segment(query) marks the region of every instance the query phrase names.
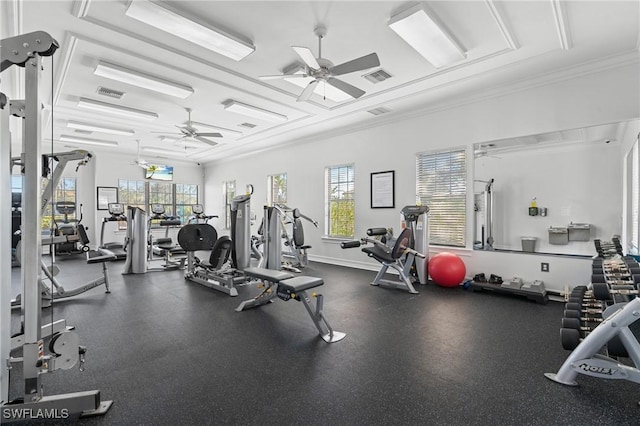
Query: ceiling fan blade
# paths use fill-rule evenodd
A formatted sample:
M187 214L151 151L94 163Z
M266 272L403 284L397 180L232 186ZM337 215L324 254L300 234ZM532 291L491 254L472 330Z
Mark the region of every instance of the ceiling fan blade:
M199 136L196 136L193 138L201 142L202 142L211 146L216 146L218 143L214 141L210 140L207 139Z
M307 85L303 91L299 96L297 99L298 102L305 101L309 100L311 97L318 83L318 80L313 80Z
M200 132L194 134L195 137L222 137L224 136L220 133L198 133Z
M379 66L380 62L378 57L376 53L372 53L364 56L335 66L331 69L331 74L336 76L367 69Z
M306 48L307 47L292 46L292 48L305 63L308 66L313 69L320 69L320 66L317 61L310 49Z
M366 93L366 92L352 85L338 79L331 77L327 79L327 83L342 91L356 99L360 97Z
M308 74L283 74L279 75L269 75L259 76L259 79L264 80L270 80L290 78L299 78L308 77Z
M156 134L173 135L182 135L182 133L168 132L149 132L152 133Z

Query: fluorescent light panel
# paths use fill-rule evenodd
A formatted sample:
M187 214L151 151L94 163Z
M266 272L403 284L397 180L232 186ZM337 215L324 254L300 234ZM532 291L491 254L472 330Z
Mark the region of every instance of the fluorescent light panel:
M422 6L418 4L398 14L391 17L388 22L389 27L408 43L412 47L433 65L437 68L439 68L464 59L466 56L461 48L439 23L435 16L431 16Z
M151 112L121 106L93 100L85 98L81 98L78 102L78 107L85 109L117 115L129 118L135 118L147 121L152 121L158 118L158 114Z
M249 55L255 50L255 46L221 30L208 25L195 22L157 3L144 0L134 0L130 4L125 13L129 17L196 44L200 46L238 61Z
M274 122L283 122L288 120L287 116L242 103L237 101L232 100L224 103L224 108L229 111L265 121Z
M63 142L83 144L89 145L106 146L118 146L118 142L114 141L108 141L95 139L79 138L74 136L62 135L59 137L59 141Z
M187 85L171 81L135 70L131 70L120 66L103 61L99 61L93 74L100 76L128 84L154 91L164 94L184 99L193 94L193 88Z
M74 129L87 131L107 133L112 134L126 136L131 136L135 134L135 131L127 129L119 129L90 124L73 121L67 121L67 127Z

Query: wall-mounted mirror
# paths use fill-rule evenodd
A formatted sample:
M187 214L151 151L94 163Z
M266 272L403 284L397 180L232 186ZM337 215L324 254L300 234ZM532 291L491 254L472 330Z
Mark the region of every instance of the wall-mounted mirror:
M621 186L623 181L623 161L622 142L627 136L630 121L487 142L474 145L475 249L516 251L574 255L595 255L594 239L609 241L615 235L620 235L622 230L623 191Z

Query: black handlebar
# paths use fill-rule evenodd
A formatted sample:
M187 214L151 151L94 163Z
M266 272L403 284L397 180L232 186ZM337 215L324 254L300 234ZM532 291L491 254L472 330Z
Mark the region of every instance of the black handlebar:
M341 248L344 249L352 248L356 248L361 246L361 242L357 240L353 240L355 241L345 241L340 244Z

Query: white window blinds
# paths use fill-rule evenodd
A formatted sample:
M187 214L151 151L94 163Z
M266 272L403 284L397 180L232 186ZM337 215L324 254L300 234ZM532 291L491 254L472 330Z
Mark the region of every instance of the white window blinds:
M464 247L466 243L466 182L467 178L466 165L466 153L464 149L417 154L416 166L416 188L417 196L422 204L429 206L429 236L430 244Z
M333 237L344 237L353 238L355 231L355 194L354 169L353 165L345 165L343 166L326 167L325 224L325 231L328 236Z

